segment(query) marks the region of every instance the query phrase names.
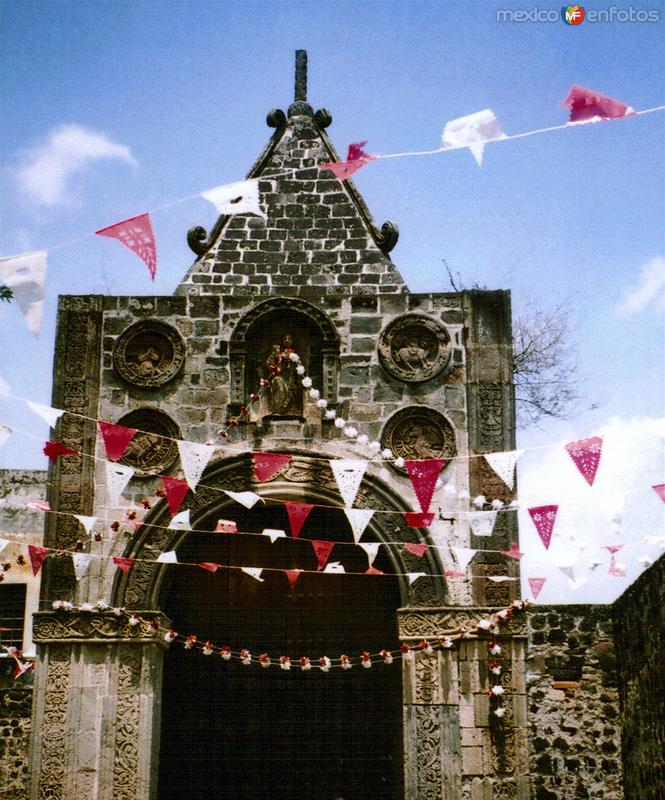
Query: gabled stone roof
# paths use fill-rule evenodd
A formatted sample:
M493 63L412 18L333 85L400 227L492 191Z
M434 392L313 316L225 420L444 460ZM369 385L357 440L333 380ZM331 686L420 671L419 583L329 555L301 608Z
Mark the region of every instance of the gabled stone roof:
M176 290L176 294L272 294L297 295L408 292L404 281L388 255L397 240L397 227L392 223L377 227L358 191L350 180L341 181L318 165L341 160L324 129L331 123L331 115L325 110L313 111L299 90L297 67L295 101L285 114L280 109L269 112L267 124L277 129L247 177L259 179L260 201L268 220L252 215L221 216L209 234L202 228L192 228L188 234L188 242L198 257Z

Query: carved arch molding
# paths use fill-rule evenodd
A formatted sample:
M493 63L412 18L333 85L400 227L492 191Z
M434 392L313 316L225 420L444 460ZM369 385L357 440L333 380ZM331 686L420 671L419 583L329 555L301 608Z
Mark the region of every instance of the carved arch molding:
M337 382L340 340L336 327L327 315L316 306L300 298L274 297L258 304L242 317L232 332L229 342L229 350L231 381L231 404L244 404L247 400L248 392L256 391L256 381L251 380L248 371L255 354L250 352L252 331L283 315L302 320L302 327L311 331L317 340L317 349L319 348L321 389L323 397L333 402L337 399Z
M190 509L190 520L193 528L212 528L211 522L225 514L224 510L235 502L221 491L254 491L263 498L286 499L340 506L340 498L332 488L336 485L327 456L292 452L292 462L271 481L259 484L253 476L251 452L211 462L195 493L188 495L180 510ZM158 610L161 602L162 586L167 574L167 565L163 563L147 563L164 552L175 550L187 536L188 532L153 526L167 526L171 518L166 501L160 501L145 520L146 525L135 534L124 552L125 556L139 559L127 575L116 575L112 596L112 604L134 609ZM389 547L389 554L393 570L399 577L402 606L436 606L445 604L448 595L437 548L430 548L423 558L419 558L399 547ZM367 529L379 543L429 543L426 530L409 528L400 512L411 510L385 482L373 475L366 475L358 492L356 507L399 513L374 515ZM411 584L404 575L409 572L427 572Z

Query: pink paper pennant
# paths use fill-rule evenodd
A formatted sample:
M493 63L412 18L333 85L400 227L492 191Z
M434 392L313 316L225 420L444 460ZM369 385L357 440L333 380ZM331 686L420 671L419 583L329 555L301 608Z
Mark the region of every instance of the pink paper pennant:
M570 122L586 122L596 119L610 119L621 118L635 113L633 109L620 101L608 97L594 91L575 84L570 90L562 105L570 109Z
M135 562L135 559L123 557L113 557L113 562L122 572L126 574L131 569Z
M364 148L367 144L367 140L363 140L365 141L349 144L347 152L347 162L351 162L359 160L370 160L374 158L374 156L365 152Z
M528 580L534 600L537 598L541 591L545 582L546 582L546 578L528 578Z
M37 575L49 551L48 549L40 546L32 545L28 545L28 552L33 574L33 577Z
M98 235L116 239L138 256L147 266L151 277L154 282L157 269L157 262L156 243L149 215L147 213L125 220L95 232Z
M505 556L520 560L525 554L519 551L518 546L516 542L512 542L509 550L501 550L500 553Z
M318 569L321 570L325 565L334 547L335 543L321 540L310 540L318 560Z
M421 558L428 550L428 545L424 543L403 543L403 549Z
M528 510L538 533L546 549L550 548L549 547L553 532L558 506L556 505L545 506L530 508Z
M327 169L334 173L339 180L345 180L376 157L367 153L363 149L367 141L349 144L346 161L340 162L325 163L321 164L322 168Z
M34 500L27 503L27 507L31 508L35 510L43 512L47 512L51 510L49 502L45 500Z
M652 487L656 493L657 493L661 500L665 503L665 482L664 484L654 485Z
M220 565L214 562L200 562L196 565L203 569L213 573L217 571L220 567Z
M594 485L593 484L598 467L600 461L603 441L601 437L592 437L572 442L565 445L565 448L580 472L590 486Z
M123 426L100 421L99 420L98 425L103 439L107 457L111 461L117 462L124 454L129 444L137 432L137 430Z
M47 441L43 449L44 454L48 456L49 460L54 464L60 456L72 455L76 455L77 451L72 449L61 443L52 441Z
M162 481L168 504L171 514L175 515L189 490L189 486L185 480L162 476Z
M445 463L445 459L427 459L425 460L406 460L405 465L421 508L424 513L428 512L438 476Z
M253 454L254 472L258 480L262 482L270 481L285 467L290 463L292 457L289 455L285 455L273 453L254 452Z
M235 521L223 519L219 519L216 524L214 532L225 533L238 533L237 525Z
M623 548L623 544L618 545L604 546L604 549L606 549L613 555L618 552Z
M297 581L302 571L301 569L289 569L284 571L291 587L293 587Z
M465 577L465 573L454 570L446 570L444 573L445 577L448 577L461 578Z
M287 512L292 535L295 538L297 538L302 529L304 523L313 507L311 504L294 502L285 502L284 504Z
M434 518L434 513L430 512L429 513L415 512L403 512L403 515L409 528L425 528L430 526Z
M612 556L608 572L609 575L615 577L625 577L626 573L616 562L614 556Z
M370 566L365 572L364 574L377 575L383 575L386 574L382 571L376 568Z

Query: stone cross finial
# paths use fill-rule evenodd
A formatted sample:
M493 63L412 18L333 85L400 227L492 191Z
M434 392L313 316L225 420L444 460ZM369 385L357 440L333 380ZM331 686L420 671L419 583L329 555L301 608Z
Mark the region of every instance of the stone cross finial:
M295 57L295 102L299 101L306 102L307 98L307 50L296 50Z

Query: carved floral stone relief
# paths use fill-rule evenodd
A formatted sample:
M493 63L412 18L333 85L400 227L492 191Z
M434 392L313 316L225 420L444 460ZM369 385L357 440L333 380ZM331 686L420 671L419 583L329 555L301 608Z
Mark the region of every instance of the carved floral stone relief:
M132 385L144 387L155 387L163 385L175 378L184 365L186 354L186 346L180 334L171 326L156 320L144 320L131 325L118 338L113 349L113 362L115 370L121 378Z
M379 359L383 367L390 375L408 383L419 383L427 381L439 374L449 363L452 348L450 337L445 327L432 318L419 314L410 314L399 317L391 322L381 333L378 346Z

